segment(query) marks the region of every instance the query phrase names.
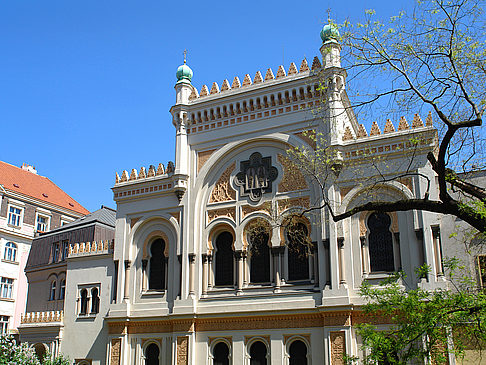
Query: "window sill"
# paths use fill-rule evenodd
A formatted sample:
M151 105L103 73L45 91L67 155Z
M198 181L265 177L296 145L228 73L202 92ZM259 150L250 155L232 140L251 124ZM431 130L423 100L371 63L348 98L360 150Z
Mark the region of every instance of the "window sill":
M91 313L83 314L79 313L76 319L78 321L94 321L96 318L98 313Z
M19 225L19 226L8 223L7 226L13 229L21 229L22 226Z
M2 259L2 262L7 263L18 265L19 265L19 262L15 261L8 260L6 259Z
M147 291L142 291L141 295L143 296L141 297L161 296L164 296L166 292L165 290L145 290Z
M390 276L394 274L394 272L371 272L373 273L363 274L363 278L366 279L371 280L382 279L386 279L390 277Z
M15 302L15 299L11 298L0 297L0 301L13 302Z

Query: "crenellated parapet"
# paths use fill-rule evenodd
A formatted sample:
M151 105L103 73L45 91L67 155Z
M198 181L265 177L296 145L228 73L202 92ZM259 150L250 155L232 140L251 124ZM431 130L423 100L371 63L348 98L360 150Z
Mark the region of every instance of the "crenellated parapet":
M85 242L75 243L69 245L69 258L84 256L100 255L112 253L114 248L114 240L99 240L101 241Z
M244 75L243 84L238 77L234 78L230 87L230 83L227 79L223 80L221 88L219 86L217 82L213 82L211 88L204 84L199 92L194 88L188 100L192 101L216 94L223 94L230 91L238 89L251 87L253 85L257 85L279 79L282 80L287 77L292 77L300 73L308 74L312 70L316 70L322 67L321 63L318 57L314 57L312 64L310 69L306 59L303 59L299 68L299 70L293 61L289 67L287 73L283 65L279 65L276 76L271 68L267 69L263 78L261 71L257 71L253 80L249 74Z
M387 120L382 131L375 120L372 125L368 134L363 124L360 124L356 136L354 136L350 128L346 127L342 140L345 142L343 151L346 158L367 158L382 154L404 153L404 151L415 149L419 149L432 150L436 148L437 142L437 131L433 126L433 120L430 112L424 122L418 114L415 114L411 124L402 116L396 127L391 120Z
M53 323L58 322L63 322L63 311L45 311L43 312L31 312L25 313L21 315L21 324Z
M130 175L127 170L122 171L121 177L117 172L115 178L115 184L123 183L131 181L149 179L159 178L164 178L168 177L173 174L175 170L175 166L173 162L169 161L166 168L161 162L157 168L153 165L149 166L148 170L145 169L145 167L141 167L139 171L132 169Z

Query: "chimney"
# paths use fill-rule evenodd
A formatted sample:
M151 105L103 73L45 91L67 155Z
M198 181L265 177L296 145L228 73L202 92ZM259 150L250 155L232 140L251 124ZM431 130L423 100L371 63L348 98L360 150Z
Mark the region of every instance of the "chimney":
M26 163L23 163L21 167L23 169L21 170L27 171L33 173L37 175L37 171L34 166L32 166Z

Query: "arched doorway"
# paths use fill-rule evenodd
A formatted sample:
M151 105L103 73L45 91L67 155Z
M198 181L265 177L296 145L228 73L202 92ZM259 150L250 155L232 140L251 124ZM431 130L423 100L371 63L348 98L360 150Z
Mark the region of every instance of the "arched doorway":
M160 350L158 345L154 343L151 343L146 347L145 352L145 365L157 365L159 364L159 360Z

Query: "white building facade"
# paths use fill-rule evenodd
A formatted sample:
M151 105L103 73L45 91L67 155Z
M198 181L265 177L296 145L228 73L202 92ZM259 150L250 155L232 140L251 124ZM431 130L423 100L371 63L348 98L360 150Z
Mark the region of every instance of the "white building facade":
M176 164L122 172L113 189L118 208L113 259L117 266L116 297L105 319L108 332L106 357L102 361L115 364L343 364L343 353L360 356L358 339L351 326L364 320L360 310L359 288L364 279L377 283L391 272L401 269L407 273L410 286L443 287L445 283L440 264L440 215L425 212L362 213L335 224L326 208L316 209L298 217L293 229L301 231L307 245L299 244L286 229L285 221L293 212L321 206L329 200L337 213L377 196L383 200L423 195L428 184L416 176L417 172L436 181L425 155L436 147L437 135L429 115L424 123L417 114L410 125L403 117L397 126L387 121L383 134L375 122L369 133L356 120L346 94L346 73L340 63L340 47L331 28L323 28L322 62L316 57L310 67L305 59L299 67L292 63L287 71L281 65L275 76L269 68L264 77L259 71L253 79L247 74L241 84L238 78L198 91L191 85L192 71L184 64L177 72L176 103L171 109L176 135ZM331 165L336 173L322 188L286 159L288 148L301 147L312 154L319 149L319 139L333 150ZM398 181L377 184L373 181L373 195L369 188L376 172L370 166L370 159L390 174L405 172L413 149L414 156L411 171ZM413 269L426 262L433 268L426 278L417 278ZM437 194L433 185L429 194ZM318 80L326 80L324 88Z

